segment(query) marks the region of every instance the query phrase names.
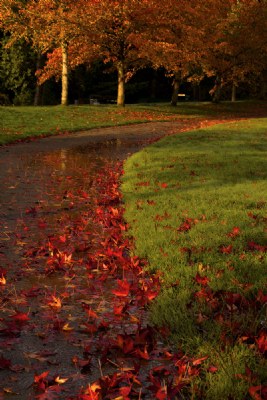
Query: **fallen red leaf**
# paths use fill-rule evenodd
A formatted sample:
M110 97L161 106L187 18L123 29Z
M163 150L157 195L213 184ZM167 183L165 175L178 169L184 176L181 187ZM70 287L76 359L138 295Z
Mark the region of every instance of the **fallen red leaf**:
M130 291L130 285L128 281L126 280L117 280L118 288L119 289L116 289L112 290L112 293L119 297L127 297Z
M267 353L267 333L262 332L256 340L256 343L260 352L263 354Z
M29 321L29 318L28 314L24 313L17 312L19 313L16 314L11 316L10 318L11 318L17 322L21 324L25 323L25 322Z
M259 386L251 386L249 389L249 393L253 400L266 400L267 398L267 386L257 385Z
M138 347L135 351L135 355L139 358L147 360L151 359L150 358L150 357L148 353L146 346L143 351L139 348Z
M199 275L201 274L197 273L194 279L195 279L195 281L199 284L203 286L207 286L207 285L210 281L210 279L206 276L201 276Z
M87 309L86 310L87 314L89 318L93 319L97 319L100 317L96 314L95 310L94 312L91 308Z
M219 370L218 369L216 366L212 365L208 367L207 371L211 373L215 373Z
M156 399L159 400L165 400L169 397L167 397L166 388L161 388L157 391L156 395Z
M227 245L229 246L221 246L220 248L220 252L223 254L231 254L233 250L233 246L231 245Z
M240 228L238 227L233 227L232 231L226 235L229 237L234 238L240 235Z

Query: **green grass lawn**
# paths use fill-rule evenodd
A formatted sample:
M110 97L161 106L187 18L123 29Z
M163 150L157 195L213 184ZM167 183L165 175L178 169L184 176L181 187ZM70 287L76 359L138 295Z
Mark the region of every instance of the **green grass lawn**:
M135 238L136 254L149 260L151 273L160 273L162 281L162 291L151 307L151 320L157 327L169 327L171 341L176 349L181 348L189 355L209 358L204 362L202 375L195 378L190 399L204 398L214 400L257 398L250 395L256 386L267 384L267 367L266 363L267 335L266 297L267 293L266 268L267 236L266 232L267 186L267 117L240 122L224 124L167 137L132 156L126 161L122 187L126 210L125 216L131 227L130 234ZM258 395L264 389L259 386Z
M89 129L97 127L113 126L134 123L156 121L164 121L186 117L192 118L197 117L234 117L254 115L261 113L267 114L267 102L249 102L236 102L235 104L228 102L224 102L220 104L204 103L179 103L177 107L172 107L168 104L150 104L128 105L124 108L119 108L114 105L92 105L70 106L66 107L58 106L28 107L0 107L0 144L4 144L31 137L52 135L68 131L76 131Z

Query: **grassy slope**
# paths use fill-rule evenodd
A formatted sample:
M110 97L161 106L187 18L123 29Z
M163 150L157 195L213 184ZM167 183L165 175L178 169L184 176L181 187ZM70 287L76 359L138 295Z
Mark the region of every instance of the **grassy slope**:
M262 112L266 111L267 106L266 102L238 102L234 104L227 102L217 105L209 103L179 103L178 107L174 108L166 104L151 104L129 105L122 109L116 106L108 105L92 106L88 105L63 107L59 106L29 107L0 107L0 144L4 144L34 136L51 135L66 131L76 131L98 127L111 126L140 122L169 120L174 118L189 117L213 117L222 115L231 117L234 116L247 115L254 112Z
M209 355L206 366L215 365L219 370L214 374L207 372L199 380L199 386L207 399L246 399L249 387L267 381L266 368L257 341L263 328L267 329L266 304L260 297L261 290L266 293L266 229L267 187L266 182L267 118L212 127L180 134L163 139L133 156L126 162L123 189L126 206L126 219L130 222L132 235L136 238L136 253L149 259L151 271L161 271L163 282L162 292L151 309L152 322L160 326L169 326L173 341L177 347L181 346L190 354L202 356ZM258 376L253 383L248 379L236 378L236 374L244 374L246 365Z

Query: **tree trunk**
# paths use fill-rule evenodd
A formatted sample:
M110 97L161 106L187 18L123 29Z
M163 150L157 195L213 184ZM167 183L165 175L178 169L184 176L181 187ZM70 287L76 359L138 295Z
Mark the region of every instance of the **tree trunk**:
M150 85L150 99L153 101L155 101L157 97L157 70L152 70L152 77Z
M259 95L259 99L264 100L266 100L267 96L267 70L264 70L262 73L261 78L260 91Z
M61 105L65 105L64 106L68 105L68 46L66 42L63 39L61 47L62 51L62 84L61 101Z
M41 96L41 85L36 84L34 96L34 106L36 106L40 105L41 101L40 102Z
M117 105L120 106L124 107L125 105L125 75L124 64L123 62L119 62L117 66L118 76L118 84L117 101Z
M235 83L233 81L232 86L231 101L234 102L236 101L236 91L237 87Z
M174 74L173 85L173 89L171 103L172 106L177 106L178 96L180 86L181 82L181 75L180 71Z
M41 85L38 84L38 82L36 82L35 90L34 101L34 106L37 106L41 104ZM37 54L36 67L36 71L38 71L41 67L42 54L40 53Z
M200 97L199 92L200 92L199 88L199 84L193 84L193 100L195 101L199 101Z
M220 77L216 77L215 83L213 88L209 91L209 93L212 97L212 102L217 103L219 103L221 94L221 81Z

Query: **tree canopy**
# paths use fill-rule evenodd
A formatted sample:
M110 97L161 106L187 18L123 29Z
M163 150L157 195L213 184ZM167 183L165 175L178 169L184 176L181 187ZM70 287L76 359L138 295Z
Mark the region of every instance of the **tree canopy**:
M36 71L40 84L53 77L62 80L62 104L67 104L68 92L68 79L70 70L82 65L90 65L93 61L100 60L108 65L110 70L117 70L118 82L117 104L123 106L125 101L125 84L141 67L150 66L155 69L162 68L172 77L174 89L172 103L176 104L180 84L185 81L200 82L206 75L217 80L211 93L216 100L223 85L232 85L234 89L242 82L252 81L265 73L267 56L267 2L255 0L195 0L191 2L184 0L166 0L163 5L162 0L78 0L74 2L70 0L0 0L0 29L8 34L9 40L5 46L12 46L22 40L30 45L37 54L43 54L46 59L44 66Z

